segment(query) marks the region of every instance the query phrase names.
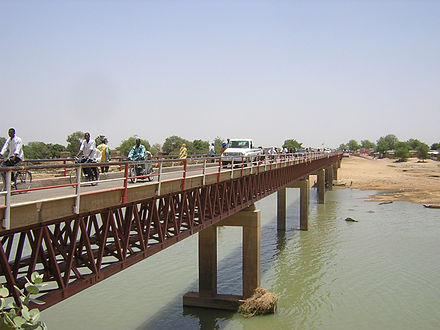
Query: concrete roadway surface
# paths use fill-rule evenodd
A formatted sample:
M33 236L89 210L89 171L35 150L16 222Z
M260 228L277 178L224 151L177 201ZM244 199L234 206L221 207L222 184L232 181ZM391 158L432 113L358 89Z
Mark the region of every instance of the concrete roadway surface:
M63 187L32 191L21 193L11 193L11 204L36 201L62 197L64 196L75 195L75 187L71 186ZM102 190L114 188L122 188L124 185L123 172L110 172L107 174L100 174L100 180L119 178L118 180L105 182L98 181L97 185L93 186L89 183L85 183L85 186L81 185L80 192L82 193ZM32 187L30 188L66 184L70 183L69 177L59 177L59 178L36 180L32 182ZM183 165L170 168L164 168L161 177L161 182L173 179L183 178ZM201 164L188 166L187 178L203 174L203 165ZM147 185L158 181L158 168L152 173L156 175L151 183L150 181L144 180L134 183L128 182L128 187L135 185ZM208 164L205 174L212 174L218 172L218 164ZM4 195L1 195L1 199L0 205L4 205ZM229 169L222 169L223 172Z

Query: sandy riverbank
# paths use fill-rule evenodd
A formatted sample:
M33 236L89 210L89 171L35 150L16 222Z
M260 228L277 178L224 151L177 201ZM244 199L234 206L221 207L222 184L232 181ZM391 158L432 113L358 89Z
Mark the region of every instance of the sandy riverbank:
M396 162L390 159L376 159L351 156L347 158L343 158L341 167L338 171L338 180L346 183L346 187L350 187L356 189L391 191L392 193L373 195L372 199L378 201L406 201L414 203L427 204L440 204L440 161L427 160L424 162L418 162L418 159L410 159L406 162Z

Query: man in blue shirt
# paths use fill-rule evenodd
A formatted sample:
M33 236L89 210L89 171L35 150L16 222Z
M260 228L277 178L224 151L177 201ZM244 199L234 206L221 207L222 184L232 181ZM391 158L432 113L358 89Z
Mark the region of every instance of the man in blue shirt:
M144 160L146 159L146 149L144 145L141 145L141 143L140 138L136 138L136 142L135 146L133 146L128 155L128 158L133 161Z

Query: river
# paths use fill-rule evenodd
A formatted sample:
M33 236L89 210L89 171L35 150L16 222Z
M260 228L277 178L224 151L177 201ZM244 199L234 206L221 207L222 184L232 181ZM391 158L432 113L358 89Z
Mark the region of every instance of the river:
M256 203L256 207L262 211L261 256L261 285L279 297L278 309L275 314L246 319L235 313L214 310L182 307L182 296L188 291L198 291L197 234L141 262L42 312L42 318L50 329L125 329L379 329L440 329L440 211L404 202L380 205L376 202L364 201L375 192L346 189L336 189L326 192L326 204L318 204L315 189L310 192L309 231L299 231L299 189L288 189L287 229L285 233L276 233L276 193ZM241 294L241 228L223 227L218 230L218 293ZM347 216L359 222L345 222Z

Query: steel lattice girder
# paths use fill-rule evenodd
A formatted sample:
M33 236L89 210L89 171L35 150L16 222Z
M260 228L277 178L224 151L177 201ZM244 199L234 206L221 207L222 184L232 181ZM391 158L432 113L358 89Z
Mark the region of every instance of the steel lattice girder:
M338 160L337 156L275 169L170 194L118 206L95 213L79 215L73 218L50 224L8 233L1 237L0 254L0 261L2 281L6 283L15 300L19 302L19 294L13 285L24 287L26 275L29 279L34 270L44 274L44 280L50 287L38 298L46 302L40 309L47 308L56 303L195 233L251 205L256 201Z

